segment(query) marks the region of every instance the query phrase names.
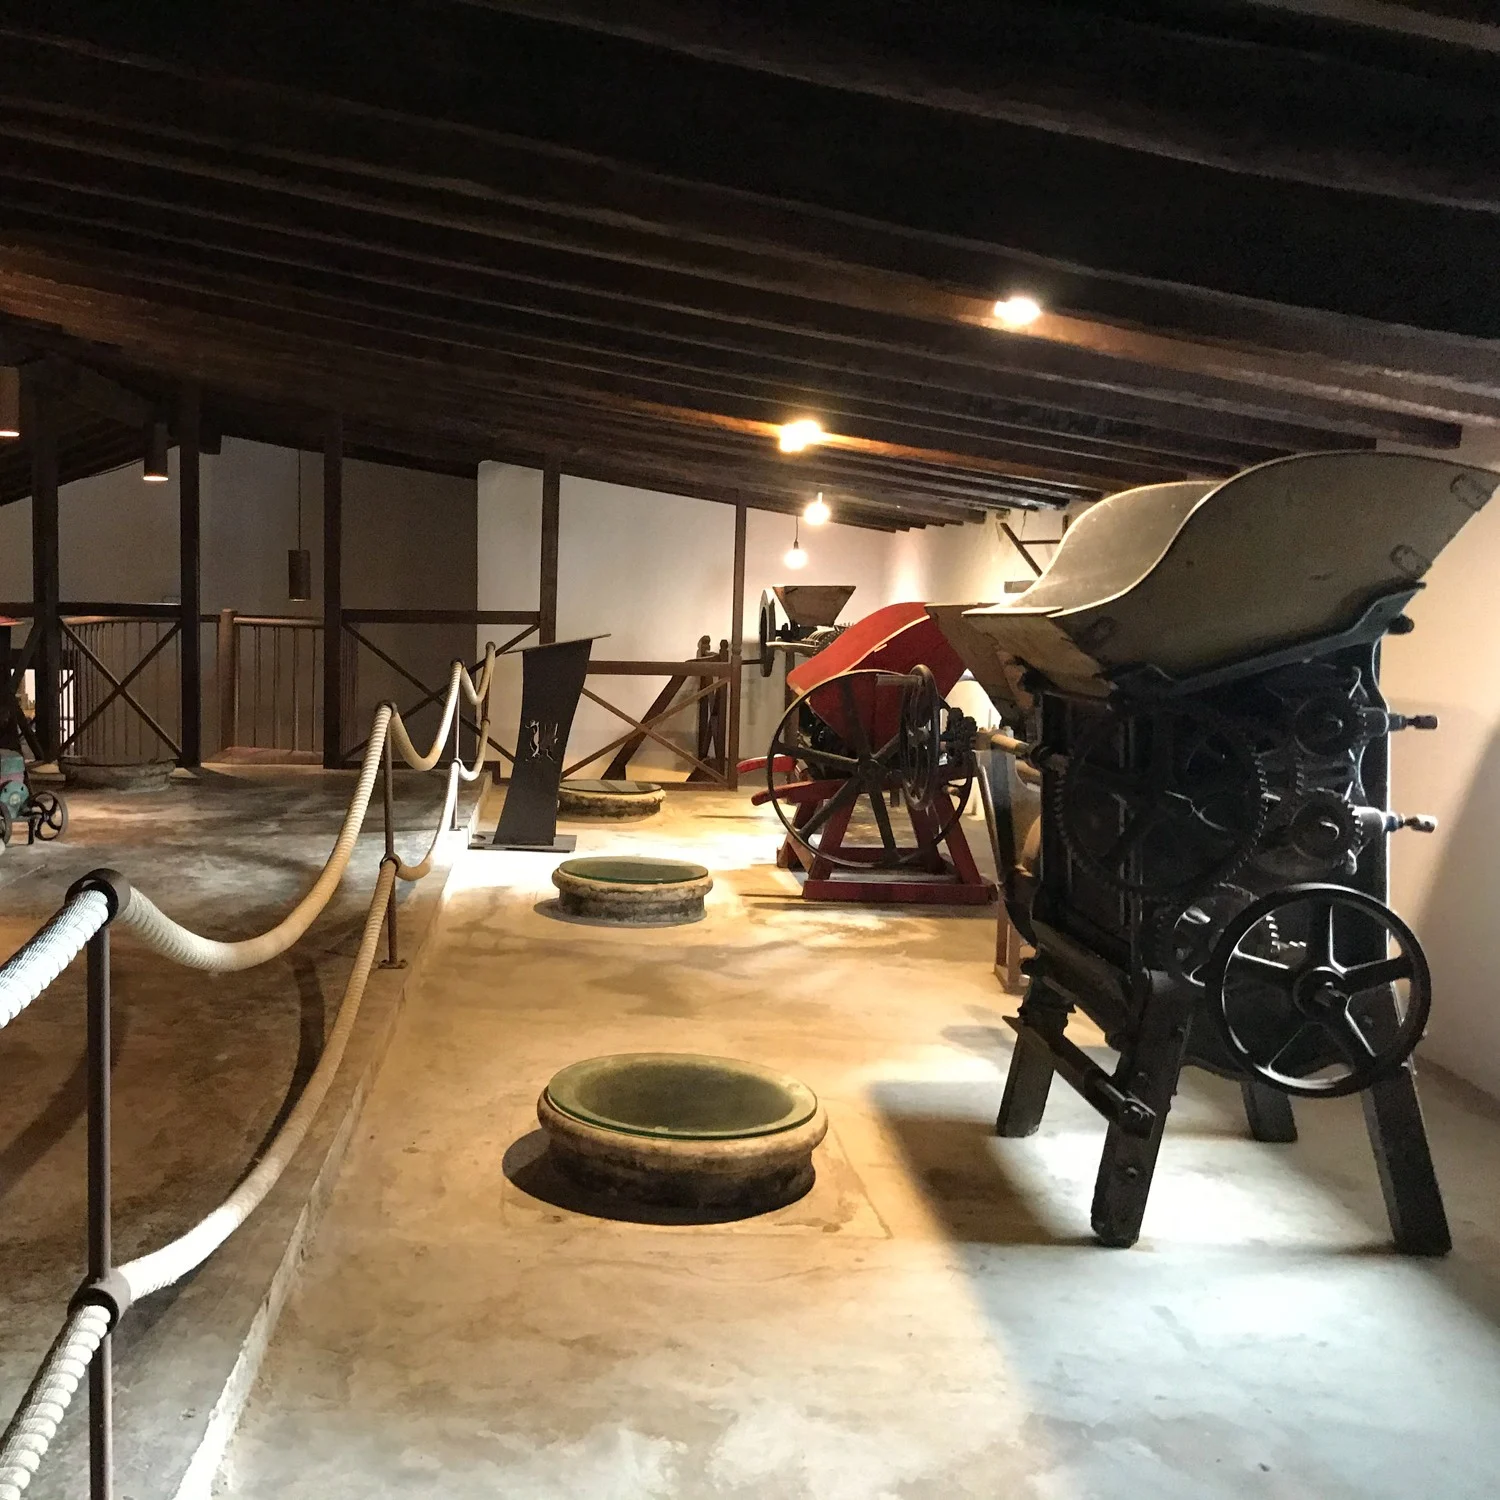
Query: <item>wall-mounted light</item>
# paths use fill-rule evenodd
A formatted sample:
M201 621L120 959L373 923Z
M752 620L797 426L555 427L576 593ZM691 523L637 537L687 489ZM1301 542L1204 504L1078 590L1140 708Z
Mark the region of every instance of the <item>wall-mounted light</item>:
M145 449L143 465L143 480L154 483L165 482L170 478L168 456L170 443L167 422L155 421L147 425L145 433Z
M815 498L806 508L803 514L803 518L808 520L810 525L823 525L829 521L831 514L830 508L824 500L821 490Z
M296 453L297 471L297 547L288 550L288 598L294 602L306 602L312 598L312 572L310 552L302 547L302 454L300 450Z
M808 559L807 553L800 548L800 518L795 529L793 547L784 555L783 560L785 567L794 570L799 570L806 566Z
M1014 294L995 302L993 309L994 317L1004 326L1011 329L1023 328L1035 322L1042 314L1043 309L1038 301L1028 295Z
M815 419L803 418L782 425L779 434L779 446L782 452L791 453L800 452L823 441L825 434L820 424Z
M19 368L0 365L0 440L17 439L21 434L21 381Z

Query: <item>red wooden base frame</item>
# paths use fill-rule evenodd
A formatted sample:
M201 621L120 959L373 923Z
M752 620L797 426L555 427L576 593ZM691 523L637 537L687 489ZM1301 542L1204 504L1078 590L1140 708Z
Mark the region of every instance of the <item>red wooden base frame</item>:
M781 868L806 871L801 894L808 900L901 904L986 904L996 898L996 886L979 871L951 799L943 792L940 801L925 809L906 807L916 841L916 848L903 851L917 856L919 862L878 878L863 878L860 872L837 868L828 855L875 865L885 853L879 846L847 845L845 840L855 803L839 810L823 826L817 847L811 855L790 836L784 840L776 861ZM794 818L795 827L804 827L823 805L821 801L802 804ZM944 822L952 823L940 842L937 835Z

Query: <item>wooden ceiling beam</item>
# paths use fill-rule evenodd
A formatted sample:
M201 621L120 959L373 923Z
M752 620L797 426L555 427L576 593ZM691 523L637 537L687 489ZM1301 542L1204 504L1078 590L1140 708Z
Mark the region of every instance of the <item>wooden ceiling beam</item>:
M197 220L200 253L241 260L253 254L310 278L331 279L331 261L347 276L349 253L373 263L369 277L400 293L435 289L484 305L516 309L535 299L536 288L784 331L805 330L827 339L888 349L909 347L999 371L1106 386L1124 382L1167 400L1228 395L1235 385L1284 398L1375 407L1437 421L1500 421L1500 357L1490 355L1491 393L1406 373L1400 377L1347 362L1228 348L1051 314L1022 336L996 329L988 315L991 298L960 295L909 277L894 281L865 272L805 271L791 280L708 278L682 269L582 254L563 240L541 245L495 236L493 225L428 214L408 223L388 205L338 188L131 147L123 137L81 143L0 115L0 165L16 183L36 183L54 217L59 189L149 210L152 221L107 226L159 238L162 214ZM462 255L433 253L454 232L484 247ZM112 160L107 179L88 180L88 166L100 154ZM414 254L422 258L423 277L414 284L401 262ZM182 184L173 171L191 178L192 210L184 213ZM25 206L12 190L11 208Z
M1064 111L1048 129L708 61L558 24L461 6L421 7L412 0L391 0L352 28L316 26L301 7L264 5L207 23L188 7L48 9L12 35L70 32L64 44L144 59L154 69L216 81L230 71L257 86L306 91L391 120L444 120L479 137L507 135L622 161L639 169L926 235L995 246L1105 272L1487 337L1500 334L1500 290L1474 283L1468 269L1497 259L1500 223L1490 196L1468 208L1343 187L1349 176L1311 182L1279 177L1254 160L1232 170L1090 138ZM1406 137L1378 130L1387 164L1406 160L1416 141L1449 176L1489 183L1495 116L1482 90L1429 88L1419 108L1401 101L1413 125ZM1243 108L1233 89L1217 99L1193 79L1194 108ZM1179 204L1178 233L1163 234L1160 204ZM1340 129L1339 111L1319 100L1320 130ZM1470 131L1438 129L1452 104ZM437 29L442 54L411 46Z
M128 295L147 285L156 289L164 313L170 301L175 310L216 318L220 335L232 341L250 326L288 340L320 335L324 343L342 349L346 358L361 361L373 355L404 354L438 364L452 361L455 346L473 345L474 334L455 319L432 328L403 315L378 316L380 309L331 307L328 299L287 288L276 291L257 284L239 284L215 275L159 267L152 263L133 263L130 275L74 264L67 273L74 284L92 291ZM945 451L950 460L970 467L1097 488L1119 488L1128 483L1182 476L1182 467L1136 464L1051 453L1041 446L978 444L988 452ZM13 251L0 253L0 304L21 316L32 316L19 291L28 257ZM32 267L59 274L59 256L29 260ZM471 369L478 363L478 350L464 362Z
M1061 258L1018 252L1006 234L985 243L973 222L945 235L833 212L811 200L793 205L773 196L666 177L622 161L603 159L450 121L364 109L349 99L295 93L278 70L274 79L209 77L142 56L139 46L129 56L11 27L0 55L7 95L34 110L125 140L151 129L158 139L217 152L254 151L273 173L299 169L364 175L386 191L431 192L478 207L565 216L620 239L662 237L711 255L771 253L816 267L875 267L991 295L1020 279L1040 286L1057 306L1129 325L1151 322L1187 333L1351 361L1373 370L1403 369L1442 380L1487 358L1493 387L1493 352L1482 343L1410 326L1409 310L1401 327L1115 270L1077 255Z

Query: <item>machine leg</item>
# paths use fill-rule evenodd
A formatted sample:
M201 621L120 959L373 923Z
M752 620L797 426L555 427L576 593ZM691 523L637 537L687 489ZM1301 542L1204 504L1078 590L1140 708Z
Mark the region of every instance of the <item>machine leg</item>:
M1361 1101L1396 1248L1407 1255L1445 1255L1453 1245L1423 1120L1413 1066L1409 1060L1396 1075L1362 1092Z
M997 1134L1003 1137L1023 1137L1035 1133L1041 1124L1054 1072L1048 1037L1061 1037L1066 1027L1069 1007L1050 998L1038 999L1034 984L1015 1021L1017 1035L996 1124Z
M1291 1143L1297 1141L1298 1135L1290 1097L1281 1091L1251 1079L1241 1082L1241 1094L1251 1134L1255 1140L1270 1143Z
M1113 1123L1108 1129L1091 1211L1092 1227L1103 1245L1128 1248L1138 1239L1164 1129L1184 1057L1189 1029L1189 1003L1171 989L1153 989L1144 1005L1132 1046L1115 1074L1118 1082L1152 1111L1155 1117L1152 1131L1145 1137L1129 1134Z

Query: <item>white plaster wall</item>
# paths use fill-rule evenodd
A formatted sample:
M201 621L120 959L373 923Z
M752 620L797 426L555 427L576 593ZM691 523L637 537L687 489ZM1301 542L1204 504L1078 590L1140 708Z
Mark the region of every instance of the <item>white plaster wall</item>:
M1404 831L1391 837L1392 905L1414 926L1430 958L1434 980L1434 1009L1424 1054L1500 1098L1500 985L1497 981L1497 900L1500 896L1500 571L1500 499L1474 518L1436 562L1408 611L1417 628L1412 634L1387 640L1382 667L1383 690L1397 712L1437 712L1441 726L1435 734L1409 731L1393 736L1392 806L1405 813L1426 812L1439 817L1439 831L1429 837ZM1479 430L1452 456L1500 471L1500 430Z
M726 505L563 475L560 489L558 630L561 637L608 632L594 647L595 658L680 660L693 656L700 636L709 635L716 649L732 630L733 509ZM746 518L746 609L740 625L745 655L754 655L760 591L785 581L855 584L856 592L845 618L854 618L890 601L891 536L835 524L801 530L809 565L795 576L780 561L794 539L794 518L752 510ZM494 463L481 465L479 480L478 608L526 609L536 607L540 544L541 474L536 470ZM757 754L769 737L782 703L780 676L764 681L753 668L745 673L741 742L743 755ZM568 749L575 758L627 731L629 725L586 699L580 706ZM498 671L491 710L501 743L512 746L519 709L519 662L511 660ZM639 717L664 684L664 679L615 677L591 680L589 687ZM632 769L682 775L688 767L649 741L632 761ZM689 708L676 723L671 737L690 747L696 736L696 714ZM504 639L505 627L481 627L477 640ZM604 759L589 769L599 775Z

